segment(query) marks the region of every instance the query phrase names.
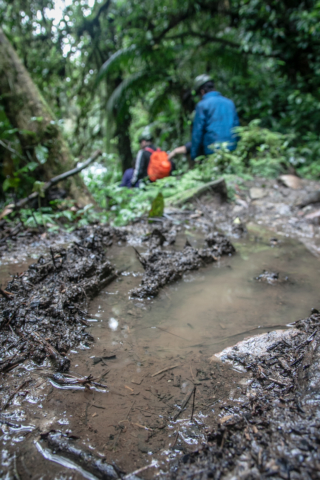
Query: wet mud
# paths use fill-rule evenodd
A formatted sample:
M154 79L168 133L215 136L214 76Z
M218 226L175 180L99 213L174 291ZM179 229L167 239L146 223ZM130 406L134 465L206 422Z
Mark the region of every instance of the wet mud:
M55 246L22 275L18 273L4 290L1 300L2 312L9 308L1 323L2 353L1 410L0 414L2 453L1 475L8 479L19 478L168 478L317 478L317 353L319 316L315 310L310 318L287 328L318 301L318 262L302 245L250 224L228 221L229 241L224 235L215 233L212 212L204 205L192 217L180 211L151 225L144 220L125 229L95 226L77 230L74 244ZM263 339L231 346L246 337L271 330ZM212 355L226 347L231 347L217 357Z
M23 273L15 276L5 289L1 289L1 341L2 403L0 423L3 427L3 445L10 444L10 450L5 450L7 468L1 472L16 476L15 470L33 471L24 452L37 450L37 456L48 459L64 467L66 457L72 463L68 465L81 475L93 474L99 478L121 478L122 470L131 471L136 467L134 459L144 454L152 454L169 447L172 442L168 444L168 424L173 430L178 421L182 436L191 421L182 419L193 394L193 410L208 392L197 392L197 404L194 383L198 373L206 371L204 358L193 374L191 363L185 366L181 362L154 373L153 361L140 377L136 375L136 365L119 365L113 380L104 367L118 358L118 354L104 349L100 356L94 354L92 365L88 369L88 352L92 347L93 338L86 330L92 319L87 319L87 308L90 299L117 277L117 271L106 258L105 247L111 247L115 236L118 245L125 241L125 232L99 227L77 231L79 239L67 248L50 248L50 254L42 256ZM121 450L122 434L131 428L133 455L128 459L127 455L131 445L126 442L125 455L113 454ZM187 246L194 254L188 260L189 269L204 266L196 249ZM75 349L83 351L82 359L70 371L70 357L77 353ZM196 445L203 436L202 430L206 427L201 420L193 436ZM117 399L116 404L102 406L101 401L106 394ZM12 454L12 445L21 443L19 457L23 458L23 464L16 460L16 452ZM107 462L105 452L110 449L119 466ZM89 451L92 442L99 451L98 457ZM178 389L178 395L173 396L170 385L172 381ZM218 234L218 243L229 244L222 234ZM85 435L90 434L90 445L82 445ZM178 451L184 449L177 437L175 444ZM105 430L108 416L110 424L108 429L111 433L106 437ZM154 396L155 407L150 408L150 395ZM220 253L219 246L212 246L212 252ZM134 278L138 283L142 278L138 271ZM210 380L210 375L207 371L201 380ZM62 425L70 425L70 430L61 431ZM116 388L110 388L106 381L111 380ZM148 383L139 388L145 378L149 376ZM73 394L73 399L66 398L66 391ZM174 278L169 278L161 283L162 287ZM81 440L80 445L75 445L77 434ZM190 362L198 362L189 352ZM41 437L36 440L35 432L42 432ZM107 418L101 419L104 409L107 414ZM38 411L28 407L28 403L35 406ZM200 414L192 412L192 419L196 417ZM177 451L168 452L174 458ZM134 400L141 393L141 401ZM123 409L128 411L123 419ZM100 413L91 412L92 407ZM119 381L123 382L119 392ZM177 270L181 262L177 261ZM210 409L210 400L206 408ZM62 461L58 452L62 452ZM93 426L98 420L98 427ZM173 371L178 374L175 379Z
M0 336L1 344L0 353L1 357L0 372L8 372L29 358L39 364L47 357L52 360L56 369L62 371L68 371L70 362L66 355L71 347L82 342L87 343L90 339L85 330L87 323L85 319L88 299L94 297L98 292L116 277L115 269L105 257L101 244L92 236L72 245L67 249L50 249L50 257L40 256L37 263L30 265L27 271L14 277L5 289L0 288Z
M296 479L319 479L319 394L320 382L319 373L320 315L315 313L308 318L295 322L293 330L275 335L265 335L243 342L221 353L219 357L225 362L229 362L235 367L251 373L245 390L246 400L237 407L226 403L221 406L221 415L218 423L208 435L207 444L195 453L184 456L172 473L172 478L257 479L271 478Z

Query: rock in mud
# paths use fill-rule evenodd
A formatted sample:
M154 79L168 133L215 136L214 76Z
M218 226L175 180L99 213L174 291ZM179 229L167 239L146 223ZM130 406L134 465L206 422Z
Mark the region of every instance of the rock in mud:
M264 270L262 274L255 278L260 282L267 283L271 285L272 285L278 282L279 280L279 273L273 272L271 272Z
M208 247L213 248L215 251L216 255L220 257L220 256L235 253L235 249L231 242L228 240L226 236L219 232L213 232L215 233L210 233L206 236L205 240Z
M94 234L65 249L50 249L50 255L47 259L42 256L22 274L16 275L6 288L6 294L0 297L0 336L1 342L0 353L1 357L0 366L0 371L7 372L28 358L40 363L47 357L52 360L57 370L62 371L68 371L70 362L66 355L71 347L82 342L87 342L90 337L85 331L86 323L86 307L89 299L98 294L99 291L116 277L115 269L106 258L101 243Z
M295 189L299 189L302 187L301 180L300 178L295 175L281 175L279 178L280 183L289 188Z
M320 189L309 194L303 198L298 202L298 206L301 208L311 204L320 202Z
M264 198L265 197L269 194L268 193L265 189L256 187L252 187L249 191L250 197L252 201Z
M208 235L205 240L209 248L199 249L194 248L187 244L181 252L157 249L152 250L146 257L142 257L137 251L138 258L145 270L145 274L139 287L131 291L131 296L140 298L153 297L157 295L162 287L181 278L184 272L192 270L196 270L209 263L216 261L220 256L234 253L235 249L229 240L222 234L217 232Z
M319 209L315 211L304 216L306 217L303 217L311 223L316 224L314 225L319 225L320 221L320 209Z

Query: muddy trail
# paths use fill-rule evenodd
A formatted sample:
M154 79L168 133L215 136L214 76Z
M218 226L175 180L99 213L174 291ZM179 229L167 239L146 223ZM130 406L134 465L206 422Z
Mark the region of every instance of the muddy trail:
M8 479L21 478L218 478L318 478L318 352L320 316L315 307L311 316L300 323L319 302L318 283L320 265L318 259L299 241L261 227L254 216L234 214L234 204L220 204L219 198L204 198L202 203L195 202L193 210L168 210L164 219L157 219L151 224L143 219L123 229L98 226L83 228L65 237L31 234L28 241L7 231L2 247L0 315L1 353L1 410L0 414L2 451L1 476Z

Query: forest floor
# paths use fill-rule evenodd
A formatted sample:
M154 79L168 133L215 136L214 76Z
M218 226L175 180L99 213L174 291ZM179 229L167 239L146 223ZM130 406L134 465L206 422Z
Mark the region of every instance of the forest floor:
M8 478L134 478L133 471L140 478L168 477L179 478L319 478L317 376L320 317L315 309L309 318L288 329L286 325L307 316L318 300L317 286L320 246L319 203L298 207L305 196L320 188L320 183L300 180L298 188L289 188L274 180L256 179L236 187L235 202L221 202L218 196L204 195L187 209L165 208L164 216L150 223L146 217L121 229L95 225L62 236L24 232L17 236L8 234L1 246L1 372L2 476ZM218 357L214 355L238 341L243 342ZM250 343L242 340L257 333L264 334Z

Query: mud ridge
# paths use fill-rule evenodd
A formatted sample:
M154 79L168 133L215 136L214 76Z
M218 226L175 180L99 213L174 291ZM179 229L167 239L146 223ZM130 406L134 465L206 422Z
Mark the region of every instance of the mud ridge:
M187 243L182 251L171 251L158 248L151 249L147 256L143 257L136 251L139 260L144 268L145 273L139 287L131 291L131 296L140 298L153 297L157 295L162 287L181 278L184 272L198 269L203 266L218 260L222 255L230 255L234 253L235 249L231 243L222 233L216 232L208 234L206 238L207 248L199 249L194 248Z
M0 366L0 372L7 372L26 360L31 359L40 364L48 356L53 362L56 370L65 371L69 370L70 362L66 355L71 347L82 342L86 343L91 340L85 329L87 325L86 319L88 299L94 297L104 287L116 277L115 269L105 257L104 245L109 243L114 232L107 233L104 228L103 233L99 232L86 236L84 231L82 240L73 243L68 249L62 248L50 248L50 255L46 259L41 255L37 262L30 266L26 272L15 276L5 289L0 291L0 336L1 342L0 353L1 357Z

